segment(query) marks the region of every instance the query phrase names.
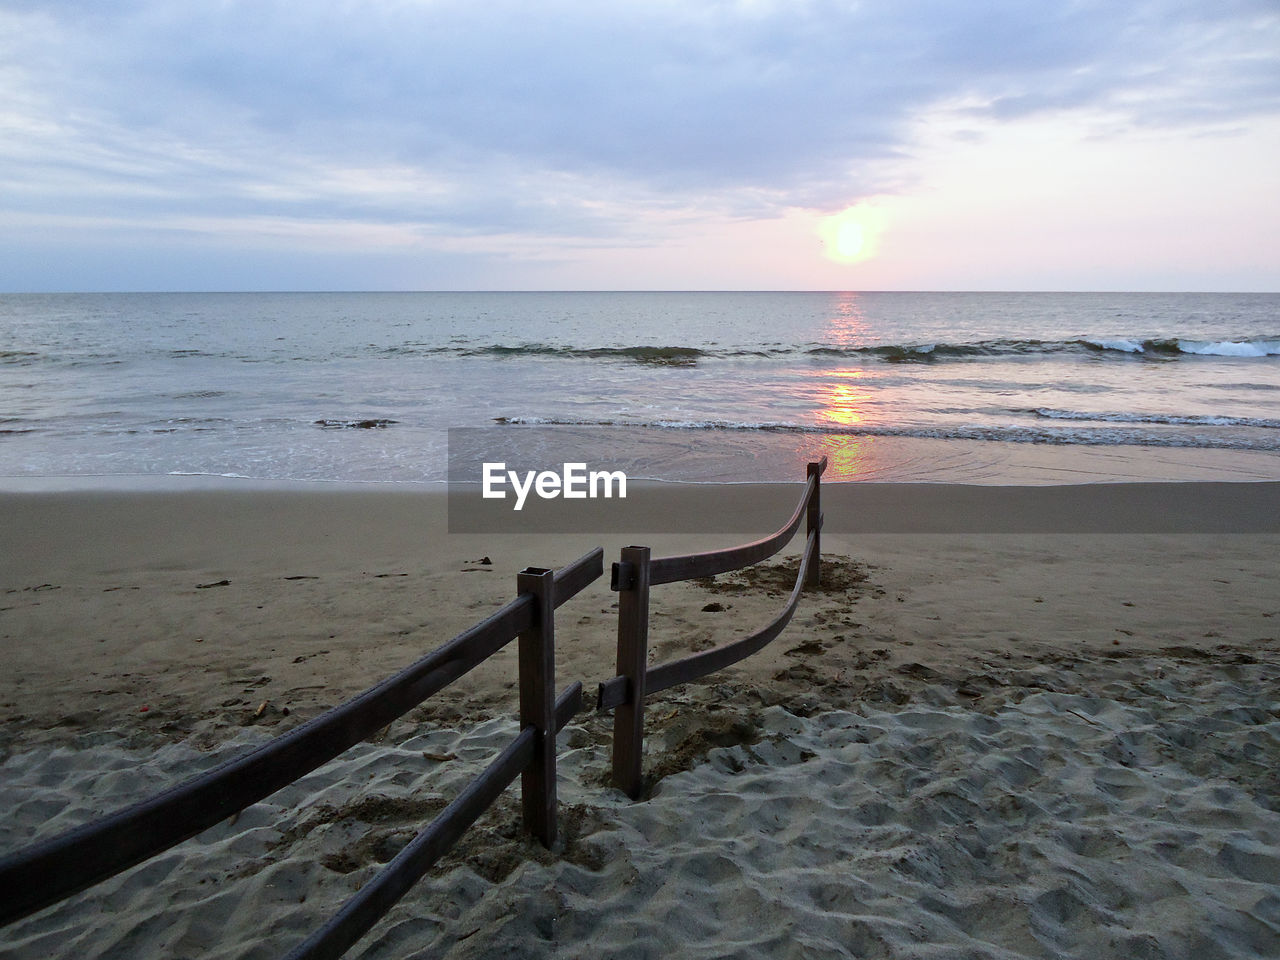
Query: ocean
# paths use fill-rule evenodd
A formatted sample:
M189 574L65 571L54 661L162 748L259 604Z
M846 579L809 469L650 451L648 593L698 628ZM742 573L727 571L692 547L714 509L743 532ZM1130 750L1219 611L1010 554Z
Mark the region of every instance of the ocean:
M1036 293L548 292L544 293L0 294L0 483L27 488L69 480L87 485L176 476L308 481L431 483L446 479L450 430L484 428L498 449L537 446L554 434L570 452L578 441L632 476L707 482L802 480L805 460L829 456L828 479L992 483L1056 483L1145 479L1280 480L1280 294Z

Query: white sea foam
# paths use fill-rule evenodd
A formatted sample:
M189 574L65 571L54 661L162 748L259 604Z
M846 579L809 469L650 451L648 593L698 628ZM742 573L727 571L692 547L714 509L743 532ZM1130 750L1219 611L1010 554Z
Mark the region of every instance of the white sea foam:
M1198 340L1174 337L1165 339L1097 338L1084 338L1080 342L1099 350L1133 354L1180 355L1192 355L1217 357L1259 358L1280 355L1280 339L1264 338L1241 340Z
M1128 353L1142 353L1144 349L1142 341L1127 339L1092 339L1086 338L1084 342L1102 350L1107 350Z
M1280 355L1280 339L1237 342L1239 341L1215 341L1203 342L1182 340L1178 341L1179 349L1184 353L1197 355L1231 357L1260 357Z
M1038 408L1029 412L1040 418L1081 423L1075 427L1038 426L1014 423L993 424L965 423L930 425L900 425L863 422L855 424L822 424L776 421L683 420L647 420L550 418L519 415L498 419L504 425L597 428L615 431L618 438L636 439L636 430L747 433L964 440L1027 444L1117 446L1271 451L1280 449L1280 437L1245 435L1216 431L1218 427L1280 428L1280 420L1218 416L1191 416L1185 417L1115 413L1094 414ZM1139 429L1143 426L1197 426L1205 429L1199 433ZM1102 427L1084 425L1089 421L1110 422L1114 426Z
M1044 419L1071 421L1089 421L1119 423L1180 425L1191 426L1226 426L1268 429L1280 429L1280 419L1207 414L1203 415L1152 414L1131 412L1107 411L1084 411L1043 408L1036 408L1030 412Z

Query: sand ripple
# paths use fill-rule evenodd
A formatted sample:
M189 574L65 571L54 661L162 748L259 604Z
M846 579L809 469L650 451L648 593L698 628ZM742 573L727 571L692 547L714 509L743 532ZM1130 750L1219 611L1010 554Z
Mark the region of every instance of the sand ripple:
M1255 664L1212 681L1171 670L1157 680L1111 684L1091 697L1039 691L986 715L966 707L920 705L796 717L777 706L763 710L756 742L716 748L690 770L664 778L648 801L634 804L597 784L608 759L591 724L565 731L561 794L566 810L563 848L551 856L518 839L514 798L505 798L454 857L412 892L352 955L370 957L1094 957L1251 957L1280 955L1280 711L1271 668ZM428 819L513 731L509 721L491 721L466 735L424 728L397 745L365 744L295 787L141 867L4 931L6 957L279 956L322 920ZM3 768L0 802L9 811L0 840L9 849L47 819L60 830L159 780L209 763L207 756L178 745L139 771L137 750L109 741L67 750L12 755Z

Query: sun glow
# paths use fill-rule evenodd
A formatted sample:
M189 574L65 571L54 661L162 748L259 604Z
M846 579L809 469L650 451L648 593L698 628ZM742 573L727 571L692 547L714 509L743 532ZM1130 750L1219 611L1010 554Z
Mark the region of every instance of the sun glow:
M837 228L835 240L835 252L837 256L846 259L854 259L861 253L865 245L865 232L862 225L854 221L845 221Z
M821 223L820 230L827 258L842 263L857 263L871 258L878 250L880 234L884 227L885 218L883 212L876 208L861 204L849 208L840 213L824 219Z

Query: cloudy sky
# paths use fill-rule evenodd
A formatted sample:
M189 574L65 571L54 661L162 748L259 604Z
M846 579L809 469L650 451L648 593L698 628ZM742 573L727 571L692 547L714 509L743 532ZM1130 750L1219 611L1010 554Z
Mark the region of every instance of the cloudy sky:
M1280 290L1280 4L1275 0L965 0L620 0L347 0L0 0L0 290L297 289L995 289Z

